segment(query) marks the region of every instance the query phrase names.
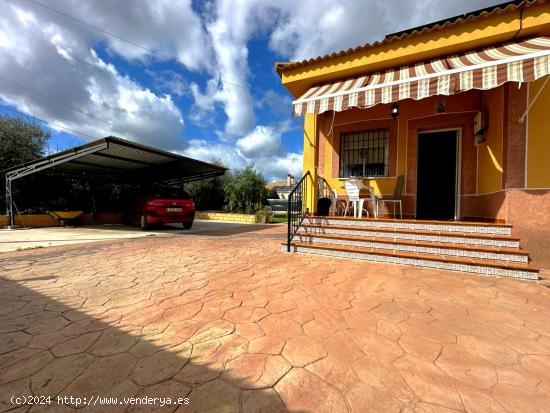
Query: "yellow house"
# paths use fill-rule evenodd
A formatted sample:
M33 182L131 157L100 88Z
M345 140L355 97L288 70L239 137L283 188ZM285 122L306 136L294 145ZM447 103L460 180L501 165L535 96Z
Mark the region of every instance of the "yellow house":
M390 35L379 41L304 61L275 63L284 86L293 97L293 114L304 119L304 147L303 170L307 175L302 184L304 204L310 216L316 211L319 197L334 193L344 203L349 196L343 184L351 178L358 178L376 194L376 200L365 203L372 219L376 214L378 223L393 218L393 203L377 202L382 199L401 198L403 222L412 225L420 220L466 226L477 222L479 227L508 228L539 265L550 264L550 137L548 118L550 114L550 2L532 0L521 2L511 2ZM289 224L289 246L303 218ZM394 194L399 176L403 182L400 194ZM343 213L333 209L332 215Z

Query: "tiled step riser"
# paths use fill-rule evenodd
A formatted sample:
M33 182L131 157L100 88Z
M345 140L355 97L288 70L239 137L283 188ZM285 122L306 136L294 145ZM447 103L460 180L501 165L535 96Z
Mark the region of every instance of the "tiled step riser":
M374 230L365 229L365 231L359 230L350 230L335 228L330 228L330 225L322 228L301 227L300 231L304 233L319 234L327 234L350 235L369 237L388 239L393 239L417 241L421 241L462 244L484 246L519 248L519 241L512 240L508 240L484 238L456 237L451 234L447 235L440 235L436 234L432 235L416 234L388 232L378 232Z
M528 263L528 255L497 253L493 253L478 251L472 251L457 249L405 245L391 243L387 243L356 240L349 240L325 238L317 237L309 235L303 235L297 234L297 240L301 242L309 243L335 245L350 246L365 248L371 248L400 251L428 254L436 254L452 256L485 259L497 260L509 262L513 262Z
M473 225L466 225L452 224L448 225L440 224L433 224L398 222L390 222L371 220L355 220L316 218L307 218L304 222L309 224L324 225L353 226L358 227L388 229L400 229L422 231L427 231L450 232L496 235L511 235L511 228L507 227L484 225L477 226Z
M299 246L293 248L293 252L315 254L343 258L347 258L396 264L408 265L431 268L473 273L491 276L499 276L534 280L538 280L538 275L536 272L521 270L500 268L498 267L452 263L448 262L424 259L418 259L380 255L370 253L338 251L327 249L311 248Z

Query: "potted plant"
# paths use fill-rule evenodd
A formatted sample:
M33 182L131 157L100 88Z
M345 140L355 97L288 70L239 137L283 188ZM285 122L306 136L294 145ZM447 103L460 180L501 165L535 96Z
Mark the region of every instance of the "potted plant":
M255 215L256 215L255 222L258 223L265 224L267 221L268 223L272 222L272 219L273 215L271 209L264 207L257 211Z

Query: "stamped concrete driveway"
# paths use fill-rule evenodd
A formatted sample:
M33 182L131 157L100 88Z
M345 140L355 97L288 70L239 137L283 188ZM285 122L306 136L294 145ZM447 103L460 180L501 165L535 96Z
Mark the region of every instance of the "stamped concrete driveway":
M284 238L284 227L229 228L222 231L100 242L0 254L0 410L65 412L77 407L79 411L290 412L549 412L550 400L550 290L541 284L406 267L281 253L278 246ZM10 402L11 396L74 396L59 406L55 397L50 405L16 406ZM188 399L188 404L141 404L122 399L136 396L145 401L144 396Z

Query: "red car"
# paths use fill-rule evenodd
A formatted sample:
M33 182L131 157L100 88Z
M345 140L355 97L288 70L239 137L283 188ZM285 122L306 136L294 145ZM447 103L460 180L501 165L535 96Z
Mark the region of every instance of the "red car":
M183 189L172 187L160 187L149 190L141 197L134 202L127 217L128 221L139 221L142 229L146 231L152 224L181 223L185 229L190 229L193 224L195 213L195 205L192 199Z

